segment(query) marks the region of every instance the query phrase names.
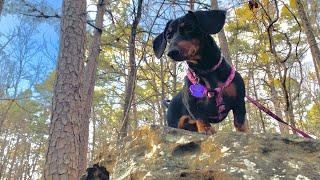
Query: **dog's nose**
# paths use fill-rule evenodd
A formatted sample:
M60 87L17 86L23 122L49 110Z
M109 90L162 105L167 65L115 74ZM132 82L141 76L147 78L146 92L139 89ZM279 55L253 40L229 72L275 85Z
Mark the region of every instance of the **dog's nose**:
M179 51L177 50L172 50L168 52L167 55L172 59L176 59L179 55Z

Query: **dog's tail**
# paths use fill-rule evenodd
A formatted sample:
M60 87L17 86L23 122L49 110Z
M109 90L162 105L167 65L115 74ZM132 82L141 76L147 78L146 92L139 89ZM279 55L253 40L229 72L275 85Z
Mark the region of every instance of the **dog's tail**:
M167 108L168 108L171 101L171 100L166 99L162 101L163 106Z

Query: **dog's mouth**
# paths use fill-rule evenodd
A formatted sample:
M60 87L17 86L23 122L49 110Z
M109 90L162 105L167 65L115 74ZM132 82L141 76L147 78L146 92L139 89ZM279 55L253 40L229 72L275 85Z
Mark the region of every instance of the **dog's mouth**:
M187 40L183 40L179 42L178 41L177 45L170 48L168 54L167 54L172 60L177 61L187 61L192 63L196 63L201 59L199 53L198 54L199 48L199 43L197 40L185 41Z
M170 50L167 54L172 60L177 61L185 61L193 63L198 63L198 62L201 58L197 51L194 49L190 49L186 50L182 49L183 50Z
M200 55L188 56L178 55L173 57L168 55L171 59L178 62L185 61L189 63L195 64L199 64L198 63L201 58L200 57Z
M187 57L186 57L182 54L180 50L174 49L175 50L170 50L167 54L172 60L177 61L182 61L187 60Z
M199 55L195 55L195 56L188 57L184 56L177 56L173 57L169 56L173 61L175 61L179 62L184 61L195 64L199 64L198 63L200 59L200 56Z

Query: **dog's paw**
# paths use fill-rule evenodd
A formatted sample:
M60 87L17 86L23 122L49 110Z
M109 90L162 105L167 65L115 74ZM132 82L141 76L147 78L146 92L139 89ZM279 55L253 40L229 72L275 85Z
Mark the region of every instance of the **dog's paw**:
M249 131L249 125L247 120L242 124L241 125L236 123L234 124L237 131L240 132L248 133Z
M214 126L213 128L209 123L205 123L203 120L197 120L196 123L197 127L197 131L202 134L208 135L212 135L216 133Z

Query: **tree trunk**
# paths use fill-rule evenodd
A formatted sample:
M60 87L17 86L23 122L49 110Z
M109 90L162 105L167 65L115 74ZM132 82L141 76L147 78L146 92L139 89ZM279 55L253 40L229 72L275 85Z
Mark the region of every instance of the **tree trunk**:
M161 125L163 126L166 126L167 125L166 112L166 108L164 103L166 94L165 89L166 83L165 85L165 81L164 77L165 79L164 63L164 58L160 58L160 70L161 86L161 101L162 99L161 107L162 115L164 118L163 117L162 121Z
M89 121L91 114L91 109L93 97L95 82L98 60L100 52L101 38L103 26L104 16L106 9L107 0L99 0L97 6L97 12L95 22L95 29L94 29L92 41L90 46L89 53L86 66L85 65L84 75L83 100L84 98L83 104L84 112L81 121L81 131L83 134L81 142L82 143L81 148L81 152L80 150L81 157L86 158L82 160L86 162L88 147L89 125ZM83 163L81 169L85 169L87 165Z
M153 109L157 112L159 119L153 118L158 121L156 122L159 123L161 125L162 125L164 117L162 112L162 108L163 108L161 104L162 104L161 96L157 95L156 98L156 102L154 104L155 108ZM157 90L159 89L157 85L157 76L154 75L152 78L152 83L151 83L154 90L157 94L161 93ZM156 115L155 117L157 117Z
M177 93L177 63L176 61L172 61L171 59L171 64L170 66L173 72L172 73L173 80L172 84L173 82L172 87L172 96L175 96ZM176 1L172 1L173 9L173 18L176 19Z
M122 138L126 136L129 123L129 113L131 108L131 104L133 99L133 94L135 89L136 81L136 75L137 71L135 55L135 49L136 49L135 45L135 41L137 32L137 28L140 20L141 19L142 7L143 0L139 0L138 3L138 9L134 20L131 29L131 31L129 43L129 70L128 79L126 84L125 97L123 112L122 123L120 131L120 136L118 137Z
M312 0L310 10L307 11L311 11L310 12L308 17L310 21L309 21L313 29L313 31L315 35L315 37L318 37L320 29L319 22L318 24L319 9L320 11L319 7L320 3L318 0Z
M25 178L28 172L28 167L30 162L29 160L28 162L31 151L31 144L27 142L23 142L22 149L24 149L24 150L20 156L18 161L20 162L15 166L14 175L14 179L27 179Z
M271 101L273 104L275 112L276 115L282 119L283 119L283 116L281 110L281 102L280 102L278 94L275 87L274 80L274 79L270 70L270 68L269 63L266 67L266 71L268 79L268 80L270 83L270 89ZM287 126L282 123L278 122L279 127L281 135L282 134L289 134L289 130Z
M194 6L195 0L189 0L189 7L191 11L194 11Z
M253 92L256 99L258 99L258 94L255 84L255 80L254 73L251 69L250 75L252 76L250 78L252 79L253 87ZM265 123L263 117L261 110L258 108L259 114L260 119L262 128L263 129L263 133L266 133Z
M233 65L231 58L231 57L228 45L227 39L223 28L218 34L219 44L221 48L222 53L226 60L230 65ZM213 10L218 9L219 9L219 8L217 0L211 0L211 7Z
M8 171L8 175L7 179L11 179L12 174L14 177L13 171L16 161L18 155L17 154L19 147L20 139L20 135L18 135L15 145L13 147L14 150L12 155L12 159L10 163L10 167Z
M40 162L40 158L39 156L35 156L33 160L33 165L29 168L31 168L31 171L28 177L29 179L33 179L31 178L34 177L34 173L36 172L36 165L37 167L39 160ZM39 152L42 147L44 144L45 143L40 143L36 151Z
M47 150L44 174L44 178L48 180L55 179L78 179L85 170L86 162L86 155L82 150L84 135L81 128L82 128L83 100L82 94L83 90L83 68L85 56L86 19L86 0L63 0L62 10L60 44L60 49L57 70L57 75L55 83L52 107L51 121L49 135L49 145Z
M173 81L172 88L173 86L172 93L172 94L174 97L177 93L177 62L175 61L170 62L172 63L171 69L173 70L172 77L173 75Z
M95 112L94 106L92 109L93 113L92 123L93 127L92 136L92 145L91 158L91 162L89 163L93 164L94 162L94 156L96 149L96 131L97 127L96 127L97 125L96 124L97 122Z
M296 0L297 10L298 8L298 13L300 17L302 23L303 29L307 37L307 39L311 52L315 69L316 75L318 82L319 85L320 83L319 67L320 63L320 52L319 47L317 44L314 33L313 33L311 25L308 19L302 3L301 0Z
M6 168L4 168L8 165L6 163L7 161L7 156L5 156L5 151L9 151L7 150L5 150L10 148L10 143L7 138L8 138L9 134L10 133L4 132L4 136L2 136L2 140L0 154L0 179L2 179L2 177L5 173Z
M288 87L286 82L291 80L288 77L287 79L288 69L285 65L286 64L278 64L277 68L278 72L277 72L281 82L281 87L283 94L284 99L286 107L285 109L285 113L286 121L294 127L295 127L295 121L293 111L293 102L291 97L290 88L290 84L289 87ZM297 134L297 132L293 130L291 131L295 134ZM282 66L282 68L279 67Z
M1 15L3 7L4 1L5 0L0 0L0 15Z
M138 127L138 116L137 103L137 99L135 93L133 96L133 118L134 120L133 125L133 129L137 129Z
M270 12L272 13L276 13L276 18L273 20L269 19L268 22L269 24L266 30L267 30L269 42L269 49L271 53L274 57L276 61L276 66L278 75L281 81L281 88L283 93L286 106L285 115L286 119L287 117L287 122L291 122L292 125L294 125L294 119L291 119L291 116L288 116L288 111L293 102L290 101L288 97L288 93L286 85L287 76L287 72L288 68L287 69L286 65L278 54L277 52L275 43L273 38L274 24L275 23L279 20L279 10L277 5L277 1L275 1L275 4L276 12ZM275 106L280 106L280 101L276 98L277 94L274 87L274 84L272 84L271 85L271 95L276 99L273 99L274 104L277 112L276 113L280 118L282 113L278 110L280 109ZM288 131L280 122L279 125L281 133L287 133ZM273 79L270 70L269 66L267 70L269 73L267 72L269 79L271 79L273 83ZM291 54L288 54L288 58L289 56ZM291 51L288 52L291 53Z

